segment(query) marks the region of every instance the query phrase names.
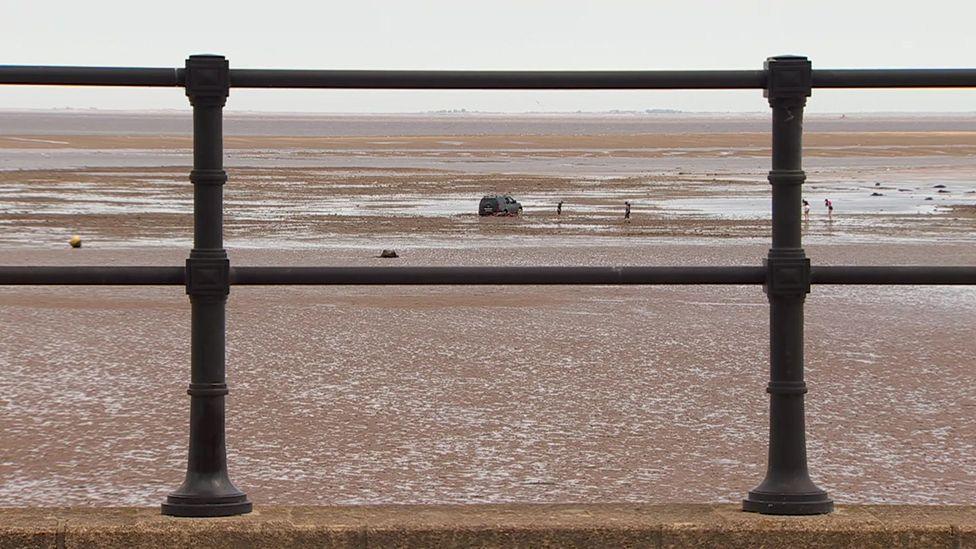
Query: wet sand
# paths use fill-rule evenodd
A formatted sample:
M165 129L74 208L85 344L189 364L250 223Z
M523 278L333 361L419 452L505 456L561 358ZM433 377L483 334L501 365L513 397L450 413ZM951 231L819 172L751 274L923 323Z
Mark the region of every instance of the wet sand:
M235 288L229 302L228 341L230 463L233 478L260 503L668 501L735 501L762 478L766 434L767 306L760 287L625 287L319 288ZM184 463L187 406L188 306L182 288L1 288L3 377L0 386L5 455L0 467L0 494L5 505L152 505L178 484ZM971 336L976 300L973 288L815 287L807 306L808 419L812 473L840 502L971 503L976 473L973 370L976 342ZM729 244L591 247L566 249L521 248L507 252L505 264L759 264L765 246ZM810 253L816 264L972 264L976 257L970 245L883 245L811 246ZM5 264L179 264L184 250L81 250L74 252L6 251ZM235 264L390 265L366 250L282 251L231 249ZM482 250L418 249L405 252L396 265L496 265Z
M224 134L231 136L426 136L519 135L610 135L769 132L770 123L768 103L757 93L756 113L635 112L607 113L502 113L468 112L373 114L278 113L238 111L230 105L224 111ZM156 111L70 110L44 111L0 109L0 135L189 135L192 131L192 115L188 104L185 109ZM868 113L824 114L807 112L804 117L805 130L811 132L882 132L901 131L920 132L973 131L976 114L963 112L925 113Z
M231 292L228 325L228 436L232 478L259 504L482 502L735 501L761 480L765 465L768 307L759 287L239 287ZM762 136L742 134L719 140L698 136L466 136L446 140L439 136L285 138L273 136L229 137L227 147L238 155L226 192L228 250L235 265L759 265L768 245L768 187L763 174ZM185 465L189 313L183 288L0 288L0 505L153 505L179 484ZM809 459L815 479L840 502L970 504L976 480L976 341L972 337L976 292L973 288L816 286L806 303ZM181 265L189 245L191 206L182 136L100 136L58 134L13 136L69 143L12 144L0 136L0 161L15 153L32 160L36 169L0 171L0 262L7 265ZM805 228L807 251L815 264L900 265L975 265L973 191L969 133L935 131L931 135L855 133L808 137L808 145L831 149L806 185L816 208ZM480 218L472 212L478 196L488 191L513 192L527 207L521 218ZM130 141L173 158L168 167L104 168L101 159L126 152ZM689 154L682 164L622 175L616 171L627 155L669 153ZM600 148L635 152L588 157L597 174L554 173L548 168ZM250 150L268 162L302 155L313 165L330 156L341 167L248 165ZM77 151L87 167L56 170L58 150ZM496 171L509 154L522 156L533 171ZM756 165L711 164L722 151ZM839 207L830 221L819 206L827 192ZM632 222L620 220L625 198L636 203ZM402 252L393 262L374 257L387 246ZM81 250L65 247L71 233L85 236ZM424 157L434 145L444 150L437 164ZM471 162L465 171L444 168L452 160ZM465 153L493 160L479 168ZM567 200L562 217L552 211L559 198ZM384 157L390 166L362 167Z
M314 151L369 150L371 154L386 155L402 151L475 151L496 155L501 152L509 155L530 156L542 153L568 156L590 151L612 156L674 156L676 152L689 156L769 156L769 132L741 132L733 134L692 132L676 134L586 135L461 135L393 136L225 136L224 145L227 150L296 149ZM976 149L976 131L930 132L890 131L886 132L809 132L804 135L804 156L922 156L934 154L971 155ZM0 135L0 148L47 149L108 149L167 150L192 148L192 137L183 135Z
M561 246L620 241L641 242L685 238L696 239L767 238L769 233L769 185L763 172L653 172L629 176L563 176L547 174L463 173L425 168L229 168L230 183L225 187L225 235L230 246L310 248L345 246L403 247L408 246L518 246L525 242ZM5 213L0 220L0 246L60 249L71 234L83 235L87 246L190 246L192 201L185 168L161 168L103 168L0 171L0 206ZM953 167L870 169L848 167L812 171L805 188L812 210L803 228L810 241L864 241L973 240L976 183L967 172ZM480 218L476 213L480 196L499 192L513 194L526 208L519 218ZM633 203L633 219L623 221L623 202ZM828 197L835 203L835 215L828 216L822 200ZM557 202L564 201L562 216L555 212Z

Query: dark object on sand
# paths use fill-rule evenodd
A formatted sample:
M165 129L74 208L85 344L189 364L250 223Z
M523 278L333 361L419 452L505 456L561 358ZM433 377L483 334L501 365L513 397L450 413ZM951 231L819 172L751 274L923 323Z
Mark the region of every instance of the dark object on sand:
M934 199L931 197L926 197L925 200L928 201L930 201Z
M946 188L946 185L942 184L937 184L932 187L938 189L942 189Z
M873 184L877 187L880 186L880 182L875 182L875 184Z
M517 215L521 213L523 209L520 203L508 195L487 195L482 198L480 202L478 211L480 216L497 215Z
M878 192L874 192L869 195L873 197L878 196L883 196L883 194Z
M936 192L941 193L949 193L950 191L944 189L940 189Z
M383 249L379 257L382 258L397 258L399 257L395 250L391 249Z

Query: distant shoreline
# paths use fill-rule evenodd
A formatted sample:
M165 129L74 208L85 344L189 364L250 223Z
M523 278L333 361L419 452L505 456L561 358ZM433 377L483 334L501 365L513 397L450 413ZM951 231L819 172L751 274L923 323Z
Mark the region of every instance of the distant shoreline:
M224 133L229 136L265 136L269 135L302 137L514 135L549 135L553 136L671 134L718 134L769 133L770 119L768 113L458 113L411 113L389 114L264 113L227 110L224 117ZM87 109L41 110L0 110L0 136L117 135L189 135L193 129L188 109L171 111L118 111ZM805 116L806 132L970 132L976 125L976 113L861 113L857 114L814 114Z

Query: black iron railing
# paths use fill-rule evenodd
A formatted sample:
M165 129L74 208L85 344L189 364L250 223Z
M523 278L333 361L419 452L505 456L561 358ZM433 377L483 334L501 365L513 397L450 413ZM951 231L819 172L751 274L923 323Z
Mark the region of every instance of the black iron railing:
M123 68L0 66L0 84L184 87L193 110L194 243L184 267L0 267L0 285L184 285L191 304L190 434L187 471L184 483L162 503L162 513L179 516L224 516L250 512L252 503L228 479L225 442L225 306L231 285L305 285L642 284L763 284L770 306L770 422L767 470L764 481L743 500L743 510L771 514L820 514L832 512L833 502L809 477L806 455L803 360L803 305L811 284L955 284L976 285L976 267L812 267L801 245L802 128L803 110L812 88L976 87L976 69L813 70L806 57L782 56L767 59L762 71L607 71L587 72L279 70L231 70L223 56L197 55L188 59L184 68ZM761 267L431 267L397 268L336 267L231 267L223 246L222 186L228 180L223 167L222 110L231 88L541 89L763 89L772 109L772 245Z

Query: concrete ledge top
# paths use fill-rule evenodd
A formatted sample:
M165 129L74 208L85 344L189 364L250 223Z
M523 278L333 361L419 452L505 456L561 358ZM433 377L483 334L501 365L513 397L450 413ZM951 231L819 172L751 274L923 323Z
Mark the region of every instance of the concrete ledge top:
M749 547L837 547L880 548L917 547L976 548L976 506L839 506L831 516L778 517L744 513L735 505L552 504L514 504L510 505L348 506L323 507L257 506L252 514L236 517L200 519L163 517L157 508L0 508L0 548L143 547L147 548L194 547L326 547L349 548L382 547Z

